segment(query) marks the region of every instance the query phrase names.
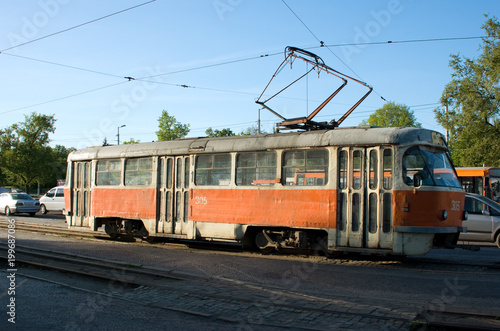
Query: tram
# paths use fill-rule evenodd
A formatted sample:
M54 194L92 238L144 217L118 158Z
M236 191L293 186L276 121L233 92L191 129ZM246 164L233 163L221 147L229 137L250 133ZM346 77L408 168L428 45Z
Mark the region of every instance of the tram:
M309 249L331 254L342 252L361 252L400 255L425 255L433 246L452 247L463 229L465 195L450 159L444 137L438 132L417 128L352 127L309 131L215 138L192 138L161 142L92 147L72 152L68 157L68 167L65 191L65 213L69 229L87 228L96 232L102 226L110 237L128 235L150 239L159 237L192 240L239 242L246 248L255 248L265 251L280 249Z

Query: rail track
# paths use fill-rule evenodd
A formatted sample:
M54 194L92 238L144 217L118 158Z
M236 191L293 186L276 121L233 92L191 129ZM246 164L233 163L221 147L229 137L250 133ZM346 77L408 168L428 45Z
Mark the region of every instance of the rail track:
M308 252L301 254L293 253L289 250L284 250L269 254L263 255L261 252L243 251L239 245L214 242L197 241L159 238L153 242L127 237L119 237L115 239L111 239L104 231L100 232L96 232L81 230L71 230L64 226L58 226L26 222L16 222L16 231L25 231L64 236L86 238L100 240L117 241L140 245L148 245L155 244L159 247L188 247L191 249L211 250L220 252L233 253L252 256L257 256L265 258L278 258L281 256L292 256L300 259L303 257L308 259L315 258L319 263L323 263L347 266L358 266L401 269L414 269L431 271L468 272L480 272L485 270L494 271L500 271L500 262L485 263L457 261L449 261L441 259L431 258L426 256L404 257L365 254L345 253L335 258L327 258L321 255L314 255L314 252ZM6 220L0 220L0 229L7 229L9 222Z
M497 316L485 314L470 314L462 312L422 311L418 315L413 311L403 311L391 308L391 300L380 299L381 305L376 309L371 308L370 303L357 303L354 308L351 299L339 297L331 298L322 293L304 293L279 287L239 281L232 279L203 277L161 268L146 267L140 264L128 263L26 246L16 245L16 263L26 267L21 270L26 274L33 268L42 269L48 272L57 271L101 280L111 284L117 284L123 290L107 294L115 298L143 303L169 310L234 323L241 326L274 326L313 330L329 328L333 325L340 328L350 328L356 320L361 319L370 325L390 325L397 329L431 327L436 330L455 329L484 330L500 330L500 323ZM424 263L432 271L429 265L436 266L444 261L394 260L375 256L351 257L338 259L317 258L322 263L332 263L342 265L373 266L393 268L421 268ZM96 237L95 233L87 231L73 231L66 228L29 223L16 222L16 230L49 233L59 235L87 237ZM497 271L497 266L463 264L471 268L469 272L476 272L486 269ZM0 248L0 258L5 259L8 245L1 243ZM312 316L321 316L321 323L311 324ZM225 249L212 246L203 249ZM0 221L0 229L8 223ZM151 244L139 242L135 244L147 245ZM45 281L51 281L51 277L47 277ZM271 255L264 258L276 258ZM271 314L273 319L267 318Z
M432 327L437 330L466 328L470 330L500 330L500 321L495 320L496 316L484 314L469 314L450 312L425 311L418 315L410 311L403 311L392 309L390 300L381 300L378 309L370 308L369 304L358 303L355 308L349 298L332 298L320 293L303 293L278 287L239 281L231 279L206 277L178 272L174 270L148 267L139 264L127 263L69 253L16 245L16 265L22 265L27 277L31 268L38 268L100 279L114 285L109 287L121 289L113 293L107 293L118 299L130 300L169 310L242 325L288 327L295 329L320 330L333 325L340 327L350 327L353 320L363 319L364 323L374 326L391 325L396 329L417 329L422 326ZM311 325L309 316L320 316L322 322ZM2 243L0 249L2 258L6 257L7 245ZM448 321L456 316L460 317L460 323ZM275 315L272 320L266 319L270 311ZM46 277L45 281L52 281L52 277Z

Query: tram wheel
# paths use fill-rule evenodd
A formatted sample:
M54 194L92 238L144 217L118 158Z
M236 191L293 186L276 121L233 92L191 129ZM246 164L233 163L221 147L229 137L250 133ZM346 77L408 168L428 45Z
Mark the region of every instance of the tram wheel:
M157 238L158 237L150 236L145 236L147 237L142 238L146 241L151 244L155 242L156 242Z
M255 244L260 251L264 254L269 254L275 250L275 248L273 245L274 243L267 238L270 238L263 233L264 229L263 231L259 232L255 235Z
M119 236L118 232L118 228L116 224L106 223L105 226L105 231L108 236L113 239L115 239Z

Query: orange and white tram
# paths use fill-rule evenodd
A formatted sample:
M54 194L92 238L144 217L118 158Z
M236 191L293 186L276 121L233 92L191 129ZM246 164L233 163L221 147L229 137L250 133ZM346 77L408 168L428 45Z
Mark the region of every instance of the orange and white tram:
M416 128L384 128L356 127L250 136L181 139L173 141L96 147L75 151L68 156L68 175L65 188L67 225L72 229L85 227L96 232L102 225L109 236L130 235L146 238L162 237L240 242L246 247L256 247L262 250L293 248L320 250L330 254L345 251L403 255L426 254L432 246L454 246L461 230L464 216L464 193L452 165L442 134L433 131Z

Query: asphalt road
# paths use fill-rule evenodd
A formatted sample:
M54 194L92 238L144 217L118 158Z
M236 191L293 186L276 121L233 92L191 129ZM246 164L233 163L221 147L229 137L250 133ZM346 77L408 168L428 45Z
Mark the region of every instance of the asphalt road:
M485 264L500 266L500 250L493 245L484 245L477 251L459 249L449 250L433 250L424 257L413 257L406 260L352 256L339 261L317 257L263 255L189 248L185 245L125 243L107 240L85 240L23 232L16 235L18 245L32 246L61 251L73 251L78 254L136 263L214 278L221 277L248 284L264 285L299 292L305 295L318 295L337 298L346 302L367 304L376 307L384 304L404 311L456 309L462 311L491 311L500 315L499 270L464 266L468 263L479 266ZM21 296L29 302L20 303L21 310L35 314L40 307L57 307L67 324L75 311L77 302L86 302L85 294L52 290L52 285L23 280L26 288L30 288L29 293L38 293ZM183 319L188 322L183 329L194 329L198 327L203 329L234 328L219 321L208 322L196 317L177 316L168 317L165 312L165 318L182 323ZM33 217L15 216L17 222L37 222L56 225L65 225L64 217L55 213ZM98 326L97 320L109 326L128 316L122 312L127 309L126 305L113 309L116 319L100 311L91 325ZM138 321L145 323L162 312L151 313L151 309L145 309L141 318L133 317ZM8 282L3 276L0 284L4 290ZM44 316L50 316L50 322L55 317L46 311ZM6 237L6 232L2 230L2 242ZM168 325L161 322L158 329ZM122 324L127 329L133 324ZM6 300L5 291L1 302ZM457 265L443 263L452 261ZM60 295L56 299L53 294ZM38 326L52 324L43 323ZM30 302L32 296L35 301Z

